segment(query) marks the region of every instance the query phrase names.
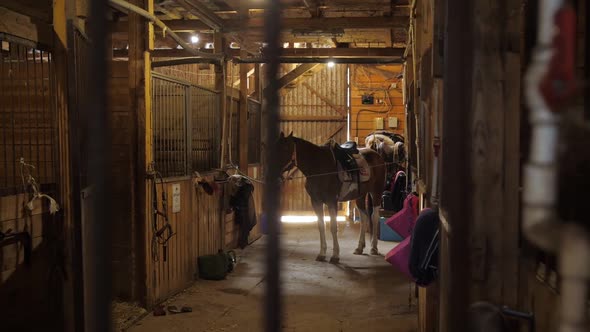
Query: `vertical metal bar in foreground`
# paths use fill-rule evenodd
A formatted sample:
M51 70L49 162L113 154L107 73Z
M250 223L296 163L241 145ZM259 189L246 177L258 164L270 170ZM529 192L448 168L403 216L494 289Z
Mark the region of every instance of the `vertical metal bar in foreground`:
M93 189L93 198L91 208L92 222L85 226L84 238L86 251L84 259L85 269L84 281L86 290L85 331L111 331L110 303L111 297L111 261L110 214L111 208L108 196L110 180L106 176L106 172L110 167L108 160L109 131L107 120L106 95L107 79L107 41L106 37L108 24L106 20L107 14L107 1L99 0L91 0L90 5L88 24L89 35L92 42L93 49L87 53L88 63L89 84L88 95L88 137L90 137L88 144L88 166L90 182Z
M278 73L280 62L280 27L281 21L280 0L270 0L267 5L265 12L265 38L268 45L268 61L267 71L268 85L266 99L266 126L267 130L266 141L266 169L264 197L264 209L268 222L268 229L269 233L266 251L266 285L265 308L265 332L271 332L281 331L281 301L280 278L280 252L279 229L280 190L279 186L280 166L274 162L276 154L276 148L275 144L279 135L279 116Z

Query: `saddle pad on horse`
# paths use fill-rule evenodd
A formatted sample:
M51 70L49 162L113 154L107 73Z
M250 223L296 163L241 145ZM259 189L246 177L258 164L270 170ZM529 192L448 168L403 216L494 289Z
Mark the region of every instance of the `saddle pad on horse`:
M338 176L341 183L341 187L339 195L339 201L346 201L350 200L354 198L358 195L359 184L365 182L369 180L371 175L371 171L367 161L359 154L355 154L357 155L353 155L358 169L357 176L354 176L352 172L345 170L341 163L337 163L338 169Z
M365 182L369 180L371 175L371 170L365 158L360 154L352 155L356 163L358 171L360 183ZM338 169L338 175L341 182L350 182L355 181L354 177L353 177L351 172L345 169L344 168L341 163L337 163Z

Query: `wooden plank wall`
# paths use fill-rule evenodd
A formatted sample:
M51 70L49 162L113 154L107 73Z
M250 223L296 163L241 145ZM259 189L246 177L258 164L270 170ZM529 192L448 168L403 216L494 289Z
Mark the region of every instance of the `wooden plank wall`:
M185 64L183 65L165 67L158 67L153 70L156 72L165 75L175 77L179 79L190 83L196 85L212 89L215 89L215 74L213 69L213 65L205 64ZM156 58L152 61L166 60L166 58Z
M189 286L198 277L197 256L212 254L223 248L221 220L223 191L221 190L213 195L209 195L199 188L194 186L193 179L187 177L175 179L165 179L165 187L168 199L167 209L170 224L175 235L169 241L167 247L167 258L164 262L163 246L159 245L157 259L152 255L153 249L152 239L154 234L152 226L153 216L149 214L147 222L149 225L146 236L147 268L148 306L152 306L164 300ZM173 188L176 184L180 186L180 212L173 213ZM159 183L157 187L159 208L162 209L161 200L162 187ZM208 180L212 180L212 176L205 176Z
M153 234L153 216L148 216L149 220L148 235L150 241L147 242L148 250L148 286L153 287L151 291L156 302L163 300L168 296L186 287L193 278L195 262L193 260L195 248L191 245L194 241L193 229L196 225L192 222L191 193L193 189L190 179L166 182L163 187L168 197L167 207L169 222L175 235L168 241L165 251L163 246L151 241ZM180 212L173 213L173 187L176 185L180 186ZM162 209L162 186L158 184L158 195L159 209ZM162 226L161 222L158 227Z
M403 135L405 126L405 110L402 93L402 80L396 77L403 73L403 65L350 65L351 83L351 132L350 134L351 138L358 137L358 142L364 144L365 136L376 130L374 119L378 117L384 117L384 129ZM374 93L375 104L362 105L362 95L365 93ZM388 128L387 117L397 117L398 121L398 128ZM392 84L396 84L396 88L391 87Z
M33 250L31 267L24 265L24 253L23 246L14 244L0 248L0 306L2 310L2 317L10 317L10 320L3 320L3 329L14 330L39 328L40 322L44 322L45 326L56 326L54 322L60 318L51 315L63 312L62 294L63 276L58 269L60 263L57 256L59 247L56 243L63 231L63 222L59 216L51 216L48 212L48 206L47 201L37 201L30 217L24 214L23 206L28 200L28 195L0 197L0 228L4 233L11 228L13 232L27 231L31 234Z

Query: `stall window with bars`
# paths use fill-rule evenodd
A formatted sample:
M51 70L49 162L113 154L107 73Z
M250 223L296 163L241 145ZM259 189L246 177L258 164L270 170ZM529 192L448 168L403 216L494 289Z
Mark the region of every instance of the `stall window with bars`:
M220 105L219 94L204 88L193 86L191 90L191 152L192 170L200 171L204 171L219 167L220 157L221 134L219 129L221 128Z
M229 150L231 154L230 158L230 162L235 165L239 165L239 106L239 99L235 98L228 97L228 104L230 108L231 116L231 131L229 134L231 137Z
M56 111L54 81L54 72L51 53L39 49L32 43L8 35L0 34L1 47L0 52L0 195L12 195L23 190L23 181L21 175L20 159L24 158L24 162L36 166L32 174L42 187L55 184L56 179L57 165L55 158L57 140L55 136L56 132Z
M165 177L183 176L190 175L192 171L207 171L219 166L220 150L219 152L220 140L221 114L219 104L219 93L211 90L155 73L152 80L152 111L153 143L155 167Z

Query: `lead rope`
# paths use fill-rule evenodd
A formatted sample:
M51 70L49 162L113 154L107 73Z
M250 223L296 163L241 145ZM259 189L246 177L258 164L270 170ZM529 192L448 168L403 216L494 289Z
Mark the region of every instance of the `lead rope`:
M152 177L152 206L153 210L152 231L153 232L152 239L152 258L154 262L159 262L159 247L161 244L163 251L163 261L167 262L167 249L168 241L175 235L169 222L167 207L167 196L162 175L156 169L154 163L152 163L149 173ZM162 200L162 211L159 210L157 192L157 180L160 180ZM163 218L163 226L158 229L158 219Z

